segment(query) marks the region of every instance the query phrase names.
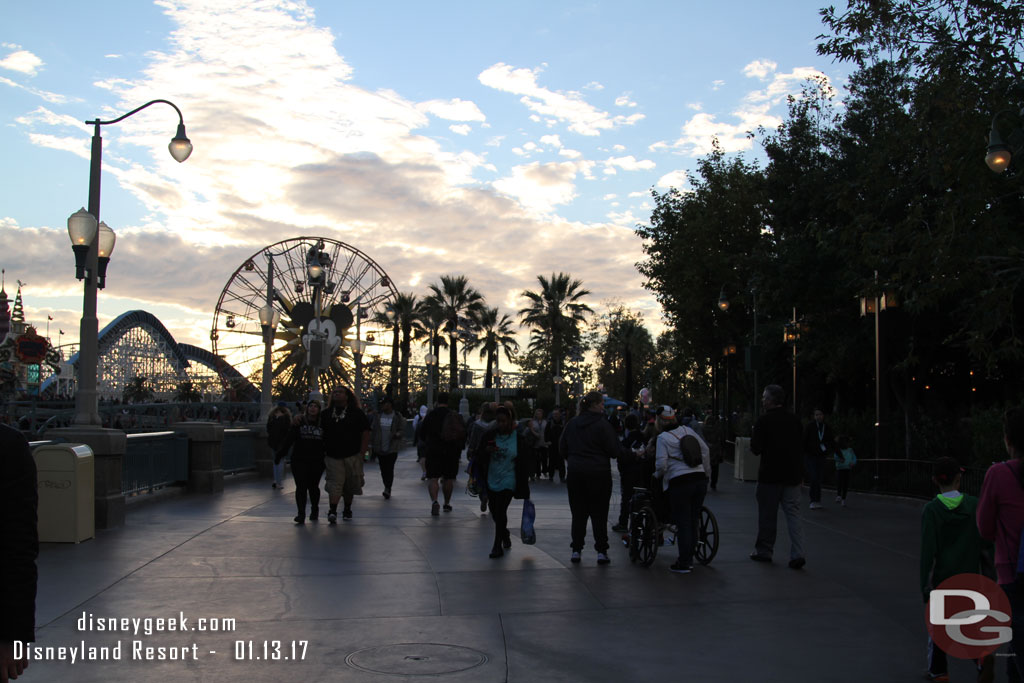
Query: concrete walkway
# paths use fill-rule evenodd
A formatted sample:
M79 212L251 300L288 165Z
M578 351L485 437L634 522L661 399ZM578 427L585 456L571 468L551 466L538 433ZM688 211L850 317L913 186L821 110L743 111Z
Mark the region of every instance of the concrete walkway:
M706 503L718 517L723 540L714 563L683 576L668 572L675 548L664 547L651 569L631 565L621 544L612 545L612 565L600 568L590 547L580 565L569 564L569 514L565 486L546 481L532 485L537 511L537 546L522 545L514 528L512 549L502 559L488 559L494 526L465 491L464 473L453 498L454 511L431 518L428 497L411 449L400 455L392 500L383 500L377 467L368 464L366 494L355 501L353 520L327 525L325 499L320 522L295 526L292 481L279 493L265 479L230 480L223 495L178 497L130 506L125 526L78 545L44 544L41 552L37 647L106 649L113 661L34 661L24 681L361 681L434 680L471 681L902 681L919 679L924 669L924 609L916 586L920 502L851 495L849 508L840 509L827 494L825 510L804 513L808 566L802 571L790 570L782 560L768 566L748 560L757 526L753 484L734 481L726 464L718 492L710 492ZM186 631L153 631L100 631L98 619L181 618L186 618ZM234 630L199 630L201 620L235 620ZM954 680L973 680L968 664L954 661ZM788 540L781 522L776 558L788 558ZM509 514L517 527L522 504L515 500Z

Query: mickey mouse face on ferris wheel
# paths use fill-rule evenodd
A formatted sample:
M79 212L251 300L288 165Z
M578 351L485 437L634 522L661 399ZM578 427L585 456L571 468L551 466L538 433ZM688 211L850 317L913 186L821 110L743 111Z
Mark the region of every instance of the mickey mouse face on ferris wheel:
M327 333L328 342L332 350L336 350L341 344L344 334L354 321L354 315L346 305L336 304L330 307L328 315L321 315L319 322L315 321L314 308L311 303L303 301L295 304L291 311L290 317L294 325L301 328L301 336L306 337L310 332L323 331Z

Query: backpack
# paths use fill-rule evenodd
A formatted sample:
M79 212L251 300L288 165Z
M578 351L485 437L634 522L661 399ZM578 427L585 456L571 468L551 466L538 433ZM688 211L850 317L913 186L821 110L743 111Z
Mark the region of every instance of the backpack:
M674 459L680 460L689 467L694 468L699 468L702 464L702 450L698 438L688 430L678 440L681 457L671 456Z
M442 425L440 437L443 441L450 444L464 444L466 436L466 429L465 424L461 416L457 412L449 410L445 415Z

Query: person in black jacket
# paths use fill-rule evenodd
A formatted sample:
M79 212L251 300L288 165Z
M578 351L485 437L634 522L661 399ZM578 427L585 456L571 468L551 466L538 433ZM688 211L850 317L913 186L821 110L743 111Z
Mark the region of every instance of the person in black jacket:
M614 428L604 415L604 397L599 391L591 391L582 398L580 414L568 422L562 433L558 449L566 459L568 472L567 487L572 518L571 529L572 563L579 563L586 536L587 520L591 522L598 565L610 564L607 552L609 546L607 522L612 485L611 472L611 459L619 457L622 449Z
M29 666L27 659L14 660L14 641L29 643L35 641L35 601L37 589L37 575L36 559L38 555L37 513L38 503L36 466L27 441L21 433L8 426L0 424L0 525L0 541L3 558L0 562L0 680L16 679Z
M483 434L472 457L478 487L485 491L495 526L495 538L489 557L496 558L503 556L503 549L511 548L511 537L508 528L507 510L513 498L528 500L530 496L529 479L533 469L532 449L528 447L526 440L516 426L512 414L507 407L500 405L495 410L495 425Z
M822 509L821 494L822 472L826 458L830 459L838 452L835 436L831 427L824 422L824 412L819 408L815 408L813 412L813 421L806 426L803 435L803 451L809 487L810 509Z
M314 521L318 519L320 492L320 479L324 472L325 443L321 422L321 406L319 400L313 399L306 404L305 412L293 422L287 436L276 454L274 459L282 459L292 447L291 470L296 483L295 499L298 513L294 519L296 524L305 524L307 496L310 504L309 520Z
M564 483L566 478L565 462L559 450L559 445L561 437L565 424L561 409L556 406L552 411L551 416L545 428L545 439L549 445L549 467L552 480L555 472L559 474L559 483Z
M292 416L285 402L281 401L270 413L267 420L267 440L272 452L276 454L286 438L292 422ZM275 455L273 469L273 479L272 488L279 489L283 488L284 459Z
M789 567L799 569L805 565L800 510L800 488L803 474L802 451L802 428L799 418L784 410L785 391L778 385L768 385L763 392L762 403L765 412L755 423L750 446L753 454L760 457L760 463L756 493L758 508L758 533L754 551L750 556L754 561L771 562L777 531L778 510L781 506L786 517L791 544Z
M324 433L327 477L324 484L329 496L329 506L328 520L331 525L337 523L337 505L343 500L342 518L348 520L353 517L352 505L355 495L362 495L364 482L364 457L370 444L371 426L354 393L347 387L340 385L333 388L321 421Z

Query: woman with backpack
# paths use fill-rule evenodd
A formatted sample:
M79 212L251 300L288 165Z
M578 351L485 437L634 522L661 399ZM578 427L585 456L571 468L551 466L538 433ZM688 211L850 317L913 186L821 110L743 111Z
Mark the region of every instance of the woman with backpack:
M706 495L710 470L710 452L706 443L693 429L678 424L674 410L669 406L662 406L658 413L657 422L658 435L656 443L655 473L662 481L663 490L668 493L672 520L676 527L676 544L679 555L677 560L669 569L676 573L690 573L693 568L692 560L697 537L697 527L700 510Z

